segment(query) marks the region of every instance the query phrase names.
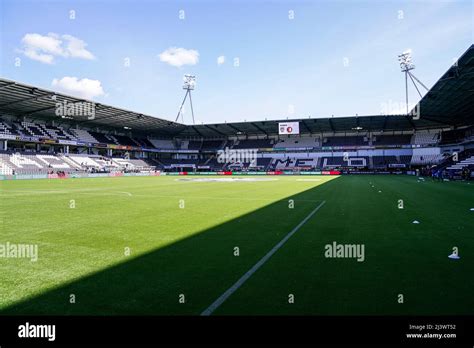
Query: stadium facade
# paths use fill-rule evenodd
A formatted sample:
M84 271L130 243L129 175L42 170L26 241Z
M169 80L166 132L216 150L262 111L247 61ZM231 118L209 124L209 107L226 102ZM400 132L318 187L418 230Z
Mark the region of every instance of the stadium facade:
M240 173L281 174L385 173L432 174L452 178L470 178L474 163L474 44L458 60L433 86L408 115L384 115L296 119L280 121L263 121L192 125L186 125L54 92L6 79L0 79L0 178L7 179L109 175L155 175L165 173L195 174L200 173L235 174Z

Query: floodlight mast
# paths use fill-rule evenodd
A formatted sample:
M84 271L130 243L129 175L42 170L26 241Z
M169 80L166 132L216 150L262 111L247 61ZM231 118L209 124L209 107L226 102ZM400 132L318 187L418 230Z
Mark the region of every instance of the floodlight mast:
M195 121L193 107L191 95L191 91L194 90L196 82L196 77L193 75L184 75L183 81L184 81L183 87L186 91L184 98L180 106L175 122L177 122L181 114L183 122L184 124L184 116L182 113L182 109L189 93L189 97L191 109L193 124L195 124Z
M415 69L415 65L412 62L411 51L407 51L399 55L398 58L400 65L401 70L405 75L405 87L406 101L406 105L407 115L409 114L408 95L408 76L411 80L421 99L422 97L415 80L423 87L428 91L428 88L410 71Z

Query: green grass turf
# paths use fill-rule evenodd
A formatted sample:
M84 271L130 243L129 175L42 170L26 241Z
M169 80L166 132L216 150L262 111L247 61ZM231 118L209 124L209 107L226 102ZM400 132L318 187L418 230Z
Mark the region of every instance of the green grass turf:
M13 181L0 182L0 242L39 244L39 258L36 263L25 259L0 258L0 314L195 314L199 314L232 285L324 200L326 204L281 247L259 270L216 310L214 314L471 314L474 307L474 211L474 185L461 182L418 182L415 177L400 176L288 177L257 177L275 180L260 182L186 182L170 177L157 177ZM334 242L365 244L365 262L358 262L354 259L330 259L324 257L324 245ZM459 248L460 260L447 259L453 245ZM398 199L404 200L404 209L397 209ZM397 303L398 294L404 294L404 304ZM295 303L288 303L288 294L294 294ZM234 247L239 247L241 256L234 256ZM179 302L179 294L185 294L185 304ZM295 207L289 210L289 199L294 199ZM75 295L76 304L69 303L71 293ZM125 248L131 248L131 256L124 255ZM70 208L71 200L75 200L75 208ZM180 200L184 200L184 208L180 208Z

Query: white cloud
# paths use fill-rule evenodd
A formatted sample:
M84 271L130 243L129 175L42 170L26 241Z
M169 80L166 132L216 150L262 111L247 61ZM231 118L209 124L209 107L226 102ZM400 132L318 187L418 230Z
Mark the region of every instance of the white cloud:
M35 50L33 49L25 49L23 52L25 56L33 60L37 60L38 61L47 64L53 64L54 58L54 56L49 54L45 54L39 53Z
M85 48L88 45L84 41L75 37L66 34L62 36L67 42L66 50L68 53L70 57L77 58L87 59L90 60L95 58L93 54Z
M224 64L225 62L225 56L219 56L217 59L217 64L220 65Z
M60 79L53 79L52 86L58 91L78 97L86 99L92 99L95 97L105 95L105 94L100 81L98 80L93 80L85 78L79 79L76 77L71 77L67 76Z
M53 64L56 57L69 58L67 57L86 59L93 59L95 58L93 54L85 48L88 45L82 40L67 34L61 36L55 33L48 33L47 35L43 35L35 33L27 33L22 39L22 43L23 47L21 51L26 57L47 64Z
M182 48L170 47L159 55L160 60L171 65L176 67L180 67L184 65L194 65L198 63L199 59L199 52L195 50Z
M28 58L42 62L48 64L52 64L54 60L54 56L64 56L64 51L61 46L62 41L58 39L56 35L51 33L46 36L34 33L29 33L24 36L22 40L23 48L23 52Z

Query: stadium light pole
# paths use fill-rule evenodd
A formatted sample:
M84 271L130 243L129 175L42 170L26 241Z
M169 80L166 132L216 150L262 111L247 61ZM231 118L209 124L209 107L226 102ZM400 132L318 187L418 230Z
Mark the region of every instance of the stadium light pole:
M410 51L406 51L397 57L400 63L401 70L405 75L405 85L406 103L407 115L409 114L408 95L408 77L409 77L418 93L421 99L422 95L416 83L417 82L428 91L428 88L410 71L415 69L415 66L412 61L411 53Z
M180 106L175 122L179 121L178 120L180 115L182 115L182 109L186 100L186 99L189 94L189 97L191 109L193 124L195 124L195 121L193 107L191 95L191 91L194 90L196 82L196 77L193 75L184 75L183 81L184 81L183 87L186 91L184 98ZM183 124L184 122L184 116L182 116Z

